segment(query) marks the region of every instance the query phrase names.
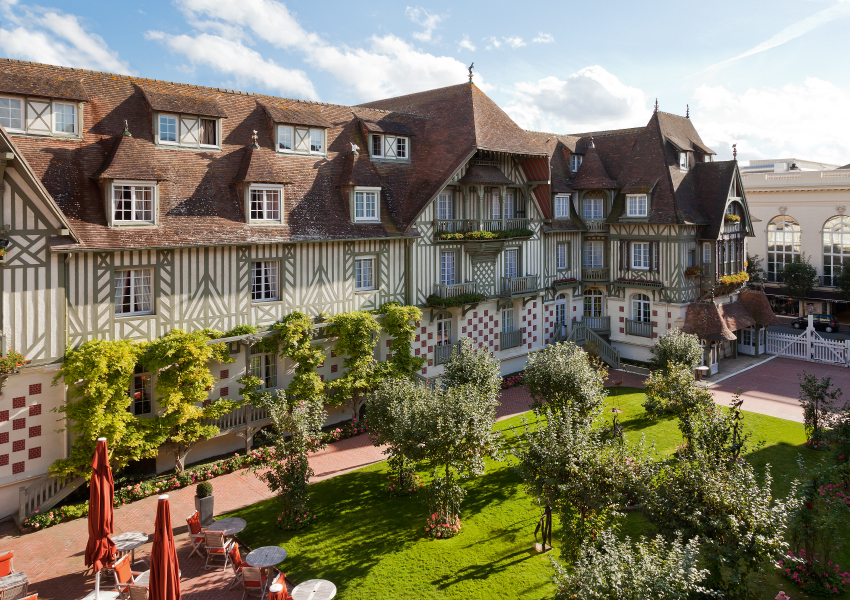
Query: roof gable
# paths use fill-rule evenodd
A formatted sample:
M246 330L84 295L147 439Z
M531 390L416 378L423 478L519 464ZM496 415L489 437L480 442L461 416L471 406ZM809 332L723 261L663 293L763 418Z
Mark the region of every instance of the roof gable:
M163 88L162 86L153 87L150 85L140 86L141 91L153 111L222 118L227 118L227 114L214 97L211 98L207 90L190 88L180 89Z
M575 189L613 189L618 187L617 182L612 179L605 168L592 141L585 154L582 162L575 177L571 183L571 187Z

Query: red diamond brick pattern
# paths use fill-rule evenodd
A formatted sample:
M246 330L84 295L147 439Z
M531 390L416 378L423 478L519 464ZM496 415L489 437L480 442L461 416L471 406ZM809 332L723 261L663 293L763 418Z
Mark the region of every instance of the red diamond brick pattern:
M229 394L229 387L224 387L220 388L220 397L227 397Z
M19 419L15 419L13 422L13 430L18 430L25 429L26 427L26 420L25 418L21 418Z
M31 460L37 459L41 457L41 447L37 447L33 448L30 448L28 452L28 458Z
M13 442L12 447L12 451L14 452L18 452L22 451L26 449L26 441L24 440L17 440Z
M0 411L0 422L7 422L9 419L9 411L7 410L3 410L5 411Z
M229 377L229 369L224 369L220 371L220 378L221 380L228 379Z
M4 455L0 455L0 466L8 466L9 464L9 455L7 454L2 454Z
M42 392L42 385L43 384L39 383L37 384L33 384L29 385L29 395L34 395L41 394Z
M42 433L42 427L43 426L39 425L37 426L33 426L29 428L29 438L40 437Z
M0 434L0 444L4 444L9 443L10 436L10 432L3 432L1 433Z
M42 408L41 404L36 404L29 407L29 417L38 416L42 414Z
M24 473L25 467L25 463L22 461L13 464L13 475L21 474Z
M13 409L17 409L24 408L26 403L26 397L21 396L23 397L17 397L13 398L13 404L12 402Z

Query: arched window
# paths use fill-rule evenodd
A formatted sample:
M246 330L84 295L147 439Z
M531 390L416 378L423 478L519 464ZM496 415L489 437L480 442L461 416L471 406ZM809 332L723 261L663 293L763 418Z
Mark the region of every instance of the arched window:
M795 256L800 255L801 231L799 223L793 217L781 215L774 218L769 222L767 230L767 282L780 282L783 269L786 264L793 262Z
M584 316L591 317L599 317L603 316L602 311L602 299L603 299L601 290L595 289L585 290L584 299Z
M566 294L559 294L556 299L555 308L555 323L561 324L565 324L567 316L566 305Z
M824 286L835 286L835 280L844 261L850 258L850 216L838 215L831 218L825 223L823 231L823 238Z
M634 321L646 323L650 322L650 302L649 297L644 294L635 294L632 298L631 308L632 310L632 318Z

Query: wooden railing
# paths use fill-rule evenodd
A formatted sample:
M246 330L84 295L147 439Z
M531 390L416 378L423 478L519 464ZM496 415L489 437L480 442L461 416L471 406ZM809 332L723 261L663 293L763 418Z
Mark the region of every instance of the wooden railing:
M222 434L234 429L251 426L255 427L270 423L270 418L266 410L249 404L245 404L223 415L217 419L209 419L201 421L205 425L213 425L219 428Z
M461 219L455 219L451 220L435 220L435 227L437 232L457 233L460 232L475 231L477 228L477 220Z
M504 229L507 231L519 229L528 229L529 220L524 218L515 218L511 219L505 219L504 224L505 222Z
M625 328L626 334L651 338L652 336L652 323L626 319L625 322Z
M466 283L450 284L435 284L435 294L441 298L451 298L465 294L470 294L477 293L477 284L474 282L464 282Z
M494 232L515 230L518 229L528 229L530 221L528 218L508 218L504 219L453 219L449 220L435 219L435 231L452 233L476 231L480 230Z
M517 347L522 345L523 340L524 328L516 329L510 331L501 331L500 344L501 350Z
M481 222L480 229L484 231L497 232L502 230L502 220L482 220Z
M608 282L610 277L609 272L609 268L582 268L582 281L599 282Z
M460 342L452 344L438 345L434 346L434 361L435 365L445 364L451 359L453 348L457 348L460 352Z
M620 353L583 322L574 322L572 330L567 340L581 346L587 346L586 349L591 350L597 354L605 362L616 369L620 369Z
M585 221L588 231L593 232L604 232L609 230L609 225L605 220L601 219L586 219Z
M565 323L555 323L554 328L553 336L550 343L556 343L563 342L567 340L569 335L568 332L568 325Z
M602 316L598 317L588 316L583 316L582 321L587 327L595 331L610 331L610 316Z
M65 477L55 477L48 473L44 475L28 486L20 486L19 491L19 508L18 521L19 525L27 518L37 513L50 509L73 492L79 486L85 484L85 478L69 476Z
M536 292L539 288L538 283L538 277L535 275L520 277L502 277L502 295L509 296Z

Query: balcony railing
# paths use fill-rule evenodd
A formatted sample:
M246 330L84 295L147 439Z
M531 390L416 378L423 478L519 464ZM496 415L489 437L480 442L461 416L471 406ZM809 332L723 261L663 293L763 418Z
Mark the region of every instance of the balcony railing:
M500 340L501 342L501 349L504 350L511 348L517 347L522 345L523 339L524 327L519 329L515 329L511 331L502 331Z
M625 319L625 330L627 334L632 335L651 338L652 336L652 322L635 321L637 320Z
M247 404L223 415L217 419L209 419L203 420L203 425L214 425L220 429L220 435L234 429L249 426L255 426L270 422L270 417L267 410Z
M517 230L518 229L528 229L530 220L526 218L509 218L507 219L487 219L483 220L473 219L465 219L435 220L435 228L436 232L455 233L477 231L483 230L493 232Z
M453 348L457 347L460 352L460 342L452 344L436 345L434 348L434 365L446 364L451 359Z
M608 282L610 277L609 272L609 268L582 268L582 280L592 282Z
M459 219L455 219L451 220L436 220L436 232L456 233L476 230L478 221L477 220Z
M477 293L477 284L474 282L464 282L466 283L450 284L435 284L435 294L441 298L451 298L466 294L470 294Z
M520 277L502 277L502 295L510 296L533 293L539 290L538 277L535 275Z
M605 232L609 230L609 225L605 220L601 219L591 219L589 218L584 220L589 232Z
M566 323L555 323L554 328L553 335L550 343L557 343L566 341L569 335L568 326Z
M502 220L483 220L479 223L481 223L480 229L486 231L497 232L502 230Z
M610 316L592 317L594 316L583 316L581 320L589 328L595 331L608 332L610 331Z
M519 229L527 229L529 225L529 219L521 218L514 218L510 219L505 219L504 224L504 229L507 231Z
M741 222L724 222L723 229L723 233L735 233L741 231Z

